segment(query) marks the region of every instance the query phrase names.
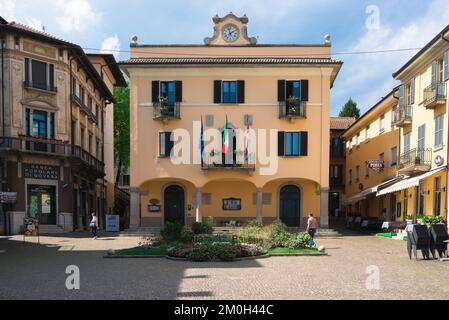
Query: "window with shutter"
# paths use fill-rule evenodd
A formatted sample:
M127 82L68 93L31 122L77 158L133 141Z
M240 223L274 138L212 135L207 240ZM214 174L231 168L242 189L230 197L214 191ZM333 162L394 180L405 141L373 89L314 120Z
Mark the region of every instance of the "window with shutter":
M435 87L437 83L437 61L434 61L432 64L431 83L432 87Z
M182 81L175 81L175 102L182 102L183 97L182 86Z
M308 132L301 132L300 135L300 156L308 156Z
M237 103L240 104L244 104L245 102L245 82L246 81L241 80L237 81Z
M214 83L214 103L217 104L218 104L222 103L222 81L220 80L215 80Z
M174 142L172 138L172 132L160 132L159 135L159 156L162 157L170 157L171 153L172 150L174 146Z
M152 102L155 103L159 102L159 81L152 81Z
M301 80L301 101L308 101L309 99L309 80Z
M286 100L286 80L278 80L278 102L285 102Z
M409 104L412 105L414 104L415 100L415 79L414 77L411 81L410 86L410 97Z
M404 106L405 104L405 89L404 85L401 85L399 88L399 104L400 106Z
M284 138L285 132L281 131L279 131L278 134L278 156L284 156L285 153L284 150L285 136Z
M233 104L238 103L237 92L238 82L236 81L223 81L222 84L222 103L226 103Z

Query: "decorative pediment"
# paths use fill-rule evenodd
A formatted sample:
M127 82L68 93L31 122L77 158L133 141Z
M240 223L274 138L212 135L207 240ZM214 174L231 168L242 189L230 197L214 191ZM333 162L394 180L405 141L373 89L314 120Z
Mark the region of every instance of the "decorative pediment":
M253 45L257 45L257 39L253 37L252 38L248 37L247 30L247 24L249 20L247 16L238 17L232 12L223 17L220 17L217 15L212 19L215 25L214 28L214 35L211 37L206 37L203 42L207 45L233 45L238 46Z
M58 111L59 109L60 108L56 105L49 99L45 97L41 96L36 96L38 97L26 98L21 100L21 104L25 106L29 106L33 108L45 109L47 110Z

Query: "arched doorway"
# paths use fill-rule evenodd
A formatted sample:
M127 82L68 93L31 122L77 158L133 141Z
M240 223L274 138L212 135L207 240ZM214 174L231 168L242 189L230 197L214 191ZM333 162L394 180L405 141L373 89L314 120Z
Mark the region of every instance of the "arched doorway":
M301 191L297 186L293 185L288 185L281 188L280 193L280 206L279 217L281 221L285 223L289 227L299 227L301 223L301 217L300 213L301 211L300 207L301 203Z
M164 222L183 222L184 224L185 218L185 193L183 188L177 185L173 185L167 187L164 192Z

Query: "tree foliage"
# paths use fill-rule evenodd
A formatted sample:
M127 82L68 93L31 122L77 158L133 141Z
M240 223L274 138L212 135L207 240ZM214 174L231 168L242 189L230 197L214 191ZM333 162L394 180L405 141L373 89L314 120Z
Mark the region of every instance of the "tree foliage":
M357 108L357 103L350 98L342 108L340 113L339 116L342 117L352 117L357 119L360 118L360 110L361 109Z
M118 171L117 176L128 169L130 164L130 96L129 87L124 88L118 87L114 89L114 94L116 101L114 108L114 143L116 166Z

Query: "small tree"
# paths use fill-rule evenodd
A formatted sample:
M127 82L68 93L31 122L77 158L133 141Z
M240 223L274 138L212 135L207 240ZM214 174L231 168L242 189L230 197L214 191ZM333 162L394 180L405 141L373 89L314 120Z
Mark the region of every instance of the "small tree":
M130 106L129 87L122 88L118 87L114 90L116 102L114 106L114 142L117 173L116 181L117 183L121 173L129 168L130 158L130 114L129 110Z
M357 103L350 98L342 108L340 113L339 116L342 117L352 117L357 119L360 118L360 109L357 108Z

